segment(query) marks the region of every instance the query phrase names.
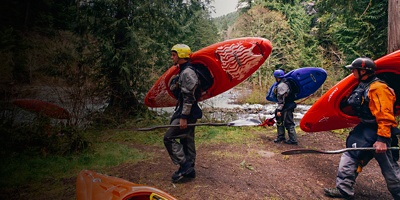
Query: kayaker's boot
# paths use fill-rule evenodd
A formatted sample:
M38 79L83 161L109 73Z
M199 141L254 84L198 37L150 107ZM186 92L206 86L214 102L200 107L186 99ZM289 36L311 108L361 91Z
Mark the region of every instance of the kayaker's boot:
M184 162L186 163L181 164L179 169L172 175L172 182L175 183L179 182L179 181L187 175L191 174L194 170L193 163L189 161Z
M284 142L287 144L296 145L298 144L297 139L297 135L295 129L295 128L296 127L292 126L288 128L288 133L289 139L286 141Z
M195 178L196 176L196 172L194 168L193 171L190 173L186 175L184 175L184 177L189 178Z
M193 161L192 168L193 166L193 171L191 173L184 175L184 177L193 179L194 178L196 177L195 164Z
M283 125L282 126L282 122L281 125L277 124L277 135L278 133L276 140L275 138L274 143L278 143L282 141L283 141L287 140L285 138L285 129Z
M326 196L334 198L340 198L348 200L351 200L355 198L352 196L345 195L341 193L339 189L335 188L324 188L324 192Z

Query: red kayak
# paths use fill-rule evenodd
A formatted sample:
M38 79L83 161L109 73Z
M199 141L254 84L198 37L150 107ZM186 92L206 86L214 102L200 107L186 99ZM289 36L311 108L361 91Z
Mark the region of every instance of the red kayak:
M350 107L340 108L340 102L348 97L358 82L356 78L351 74L345 78L334 86L318 99L306 113L300 121L300 127L303 131L310 132L326 131L352 127L359 123L359 119L353 115ZM377 68L376 73L379 78L385 81L388 85L394 89L397 97L396 108L396 115L400 115L400 50L397 51L375 60Z
M18 99L11 102L15 105L26 110L30 111L35 113L42 114L48 117L58 119L68 119L71 117L69 112L65 109L57 105L44 101L33 99Z
M150 200L175 200L177 199L167 193L156 188L133 183L120 178L113 177L105 175L88 170L83 170L78 174L76 188L77 200Z
M200 65L204 66L208 69L214 80L212 86L205 92L201 96L200 101L208 99L224 92L232 88L245 80L255 72L265 61L269 56L272 50L272 45L270 41L266 39L257 37L246 37L244 38L239 38L216 43L193 53L191 56L191 63L194 65ZM170 107L176 105L177 100L169 89L169 84L174 77L179 73L179 68L175 66L172 66L159 78L148 92L144 101L146 106L153 107Z

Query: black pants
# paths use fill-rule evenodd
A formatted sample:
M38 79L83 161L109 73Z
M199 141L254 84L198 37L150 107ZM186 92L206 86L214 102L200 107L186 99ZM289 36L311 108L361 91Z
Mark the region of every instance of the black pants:
M381 168L381 172L385 179L387 188L395 200L400 200L400 168L396 160L393 156L392 152L398 152L398 150L394 151L389 150L384 153L375 153L375 151L350 151L343 154L340 160L336 182L336 186L340 191L348 196L354 196L354 185L360 172L359 168L361 169L368 164L371 159L375 158ZM370 126L362 124L358 124L351 132L346 141L346 147L372 147L378 137L376 133L377 130L377 126ZM387 141L386 144L389 148L391 145L391 141Z
M174 164L180 165L188 161L192 161L194 164L196 159L195 138L194 134L195 132L195 126L189 126L185 129L180 129L180 127L170 127L167 131L164 136L164 144ZM171 125L178 125L180 120L178 117L171 122ZM189 124L196 123L197 119L188 119L187 122ZM176 140L180 140L179 142Z
M276 117L277 131L278 135L277 138L281 140L285 139L285 129L287 130L290 143L291 142L297 142L297 135L295 129L294 117L293 116L294 109L291 109L281 112L281 116L280 117Z

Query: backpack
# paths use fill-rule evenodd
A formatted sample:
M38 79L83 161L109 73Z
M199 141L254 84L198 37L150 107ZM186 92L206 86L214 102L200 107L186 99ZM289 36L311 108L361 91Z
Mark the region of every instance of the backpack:
M385 72L387 73L382 73L377 75L378 78L383 81L391 88L395 91L396 99L395 105L400 105L400 84L398 84L398 80L400 79L400 75L393 73Z
M195 92L196 95L195 95L198 99L202 96L203 92L205 92L212 86L214 82L214 78L211 73L207 67L201 64L195 64L187 66L194 71L195 71L200 83L200 87L197 87L196 91ZM180 95L180 90L179 88L175 89L177 90L171 91L175 98L179 99ZM179 78L179 76L176 76L171 80L170 85L175 84L178 82Z
M201 94L206 91L212 86L214 82L214 78L211 73L207 67L201 64L193 64L189 66L193 71L195 71L200 82L200 88Z
M282 81L288 85L290 91L289 92L288 96L286 98L286 102L290 102L295 101L298 93L299 93L299 89L295 82L293 80L284 78Z

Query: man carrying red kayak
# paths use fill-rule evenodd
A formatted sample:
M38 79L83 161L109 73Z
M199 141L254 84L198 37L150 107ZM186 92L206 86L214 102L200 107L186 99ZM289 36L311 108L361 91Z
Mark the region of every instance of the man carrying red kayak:
M172 125L181 125L178 127L170 127L164 135L164 144L174 164L179 165L179 169L172 175L172 182L179 182L183 177L195 178L195 170L194 168L196 156L195 141L195 126L187 126L188 123L193 124L202 117L202 111L197 103L201 95L201 92L198 87L200 83L196 73L191 67L190 58L191 51L188 45L182 44L177 44L171 48L171 58L173 61L174 65L178 66L180 70L179 76L170 84L170 88L178 100L178 104L172 117L170 123Z

